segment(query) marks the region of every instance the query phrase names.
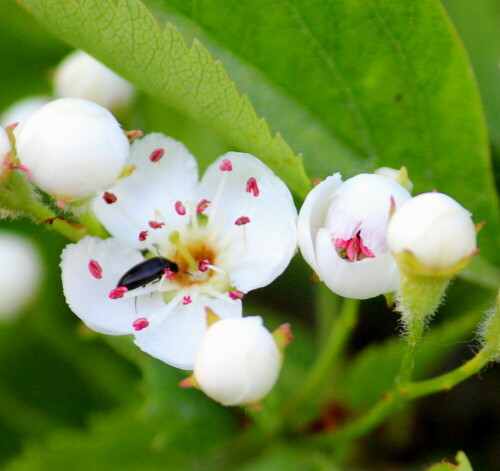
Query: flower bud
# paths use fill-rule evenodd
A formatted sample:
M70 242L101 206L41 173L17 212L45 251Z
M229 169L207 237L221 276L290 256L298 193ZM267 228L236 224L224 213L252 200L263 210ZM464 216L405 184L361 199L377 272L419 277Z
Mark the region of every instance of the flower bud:
M110 112L101 106L86 100L69 98L52 101L40 108L24 123L17 140L18 157L22 165L29 169L33 183L46 192L63 200L79 199L90 196L111 186L119 176L129 155L129 142L119 124Z
M59 66L55 74L54 83L54 91L57 98L83 98L94 102L108 109L115 110L128 105L132 100L134 93L134 88L131 84L89 55L82 51L77 50L67 56Z
M344 297L363 299L394 291L397 285L399 272L396 264L388 250L386 242L386 227L392 204L398 207L411 198L410 193L395 181L384 176L369 174L360 174L342 183L340 174L335 174L317 185L308 195L300 211L298 222L299 246L303 256L319 277L334 292Z
M442 193L432 192L418 195L403 205L391 218L387 232L387 240L390 249L402 269L416 274L433 276L450 277L465 266L476 252L476 229L472 221L470 213L451 197Z
M264 327L261 317L253 316L242 318L225 318L212 324L205 334L197 354L194 366L194 376L199 387L212 399L224 405L242 405L255 403L267 395L277 381L281 365L280 352L271 333Z
M20 311L32 298L36 291L40 277L40 266L39 257L31 242L22 237L5 232L0 232L0 318L4 320L9 320L14 318Z

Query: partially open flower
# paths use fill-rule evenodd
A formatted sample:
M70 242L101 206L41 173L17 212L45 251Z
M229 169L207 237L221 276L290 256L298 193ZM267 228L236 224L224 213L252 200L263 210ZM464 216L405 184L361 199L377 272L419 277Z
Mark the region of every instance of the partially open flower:
M341 296L358 299L364 299L394 291L398 281L398 268L387 248L386 239L386 227L392 204L397 208L411 198L410 193L404 188L393 180L380 175L360 174L342 183L340 174L334 174L316 186L308 195L300 211L298 223L299 246L303 256L319 277L330 289Z
M54 92L57 98L83 98L94 102L110 110L115 110L130 104L134 94L134 88L131 84L85 52L77 50L64 59L56 71L54 79Z
M32 243L23 237L6 232L0 232L0 319L5 320L9 320L15 317L26 305L31 300L36 292L40 277L41 268L38 254Z
M392 216L388 226L387 239L391 251L402 268L413 273L424 275L449 277L464 267L476 252L476 228L471 218L471 214L455 200L448 195L436 192L419 194L406 203Z
M17 139L18 157L22 165L29 170L33 183L46 192L63 200L70 200L91 196L113 184L120 174L129 155L129 143L119 124L110 112L104 108L87 100L67 98L53 101L43 106L33 113L24 124Z
M254 316L242 318L224 319L211 325L204 336L195 360L194 369L194 376L199 387L211 398L227 406L252 404L257 402L267 395L275 384L277 380L281 366L280 352L272 335L264 326L261 317Z
M221 317L241 317L241 299L247 291L267 285L285 270L296 250L297 243L296 224L297 213L290 192L281 180L261 162L251 155L231 152L221 157L209 167L199 183L196 161L182 144L160 134L152 134L132 143L131 162L137 169L95 200L93 207L97 217L114 237L106 240L89 237L67 247L62 256L62 272L65 295L72 310L88 325L99 332L116 335L135 334L135 344L149 354L179 368L191 369L198 346L206 329L205 308L210 307ZM146 257L157 257L130 271L132 267L145 260L142 250L147 252Z

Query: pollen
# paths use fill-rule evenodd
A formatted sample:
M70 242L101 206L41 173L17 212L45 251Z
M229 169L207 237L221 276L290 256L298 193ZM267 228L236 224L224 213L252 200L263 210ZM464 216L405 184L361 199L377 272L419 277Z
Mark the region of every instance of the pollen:
M91 274L94 278L98 279L102 279L102 268L99 263L95 260L91 259L89 262L88 267Z

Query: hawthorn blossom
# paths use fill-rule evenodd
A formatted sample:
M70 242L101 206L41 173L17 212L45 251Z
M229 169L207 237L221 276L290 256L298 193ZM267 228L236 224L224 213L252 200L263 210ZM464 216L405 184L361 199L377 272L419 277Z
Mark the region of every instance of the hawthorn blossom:
M450 276L463 268L476 252L476 228L471 218L471 213L448 195L436 192L419 194L403 205L391 218L387 232L387 239L390 250L402 268L423 275Z
M167 363L183 369L191 369L197 349L206 328L204 308L209 307L221 317L240 317L242 309L241 299L248 291L267 285L285 270L296 250L297 241L296 226L297 213L290 192L281 180L259 160L248 154L231 152L221 157L209 167L200 182L195 160L181 143L160 134L153 134L132 143L130 163L137 169L94 200L94 213L113 237L103 240L89 236L67 247L62 254L62 279L67 302L75 313L90 327L99 332L115 335L134 334L136 343L142 350ZM131 290L117 284L133 266L144 261L146 257L158 257L152 262L147 262L148 269L153 267L156 275L144 280L144 285ZM158 272L161 263L166 263L162 274Z
M196 357L194 368L194 376L197 383L204 393L214 400L228 406L252 404L257 402L267 395L277 381L281 367L281 354L272 334L263 324L262 318L258 316L250 316L242 318L222 319L209 327L203 339Z
M318 184L308 195L300 211L298 222L299 247L304 258L323 282L333 291L342 296L357 299L365 299L394 291L398 281L398 268L387 247L386 238L386 229L392 203L396 209L412 197L407 190L390 178L384 176L371 174L360 174L342 183L341 175L337 173Z

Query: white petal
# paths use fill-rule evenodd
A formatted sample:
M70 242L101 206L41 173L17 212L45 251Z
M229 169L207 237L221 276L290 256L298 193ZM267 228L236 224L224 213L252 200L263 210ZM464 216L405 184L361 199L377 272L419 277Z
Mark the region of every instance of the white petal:
M134 332L132 324L136 319L164 305L162 295L158 293L144 295L139 298L131 297L119 299L109 299L109 292L115 288L120 277L130 268L144 259L139 251L129 248L118 240L112 238L105 240L93 237L85 237L77 243L68 245L63 251L61 264L63 287L67 302L73 312L91 328L96 331L104 334L117 335L130 334ZM96 279L91 275L88 264L90 260L96 260L102 268L102 279Z
M154 133L132 143L130 164L135 165L136 169L131 175L120 180L109 191L117 196L117 203L106 204L101 195L94 200L93 208L97 216L109 232L134 247L141 248L144 246L138 240L139 231L148 230L148 240L154 242L167 241L169 231L184 227L188 222L188 216L179 216L175 211L175 201L195 200L198 173L196 161L182 143L158 133ZM166 220L166 226L161 229L150 229L148 222L156 219L156 209L160 211ZM163 157L158 162L151 162L148 157L155 149L165 149Z
M190 304L186 305L180 304L157 325L151 325L136 333L135 343L142 350L152 356L168 364L181 369L192 370L196 353L206 330L206 318L205 307L210 307L220 318L233 317L242 317L242 305L240 300L223 301L218 299L201 295Z
M297 212L290 192L286 186L268 167L251 155L232 152L221 157L208 168L202 180L199 197L209 199L213 204L209 206L207 213L216 219L210 222L220 233L220 239L231 232L232 238L224 253L223 266L229 271L232 284L240 290L245 292L268 284L285 270L296 250L297 244L296 224ZM247 180L251 177L255 178L260 192L257 197L246 191ZM222 159L229 159L232 163L233 171L223 172L218 168ZM235 221L243 216L249 217L250 223L239 226L235 225ZM223 191L216 197L222 178L226 178Z
M333 292L344 297L356 299L366 299L394 291L397 286L399 273L396 263L390 254L386 253L373 258L367 258L354 262L350 262L339 256L332 243L329 231L322 228L317 234L316 245L316 258L317 274Z
M307 196L300 211L298 219L298 242L302 255L308 264L316 271L315 241L318 230L324 226L328 210L331 203L331 197L333 194L342 183L340 174L336 173L323 181L314 187Z

